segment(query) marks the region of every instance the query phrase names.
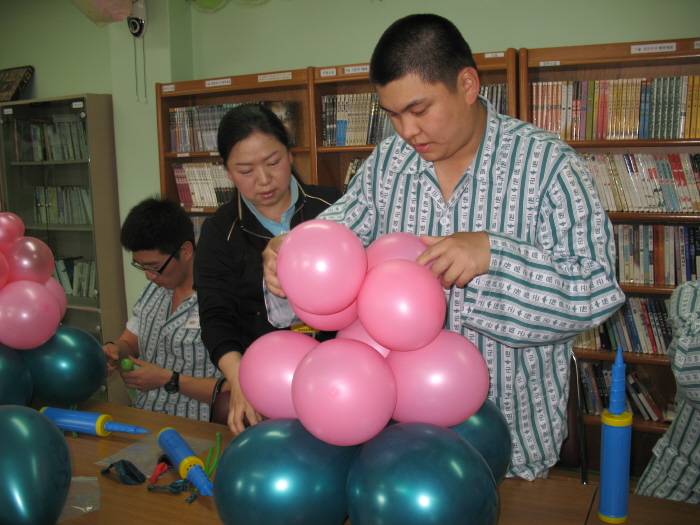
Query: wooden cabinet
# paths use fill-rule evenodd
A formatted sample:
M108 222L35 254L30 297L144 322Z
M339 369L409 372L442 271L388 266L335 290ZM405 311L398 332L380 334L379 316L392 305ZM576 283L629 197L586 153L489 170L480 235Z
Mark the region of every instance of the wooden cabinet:
M309 68L303 69L156 85L161 189L163 195L181 203L173 167L190 163L222 163L216 147L211 145L204 151L180 151L178 135L181 131L177 118L178 113L186 114L189 108L253 102L288 101L295 103L296 129L293 148L294 166L306 183L343 187L349 163L353 157L368 157L375 144L358 146L323 146L323 122L322 97L332 95L367 94L375 91L369 80L369 65L361 64ZM501 52L474 54L483 85L507 84L507 106L509 115L517 116L517 62L515 48ZM217 206L196 206L184 206L192 213L213 213ZM205 125L210 133L215 131L218 121Z
M17 214L24 222L27 235L44 241L50 248L57 262L61 262L76 274L64 287L67 292L67 311L61 323L79 327L92 335L100 342L117 337L123 332L127 317L121 246L119 240L120 225L111 95L83 94L70 97L0 103L2 159L2 209ZM128 399L120 381L108 380L109 401L124 402Z
M700 78L700 38L688 39L519 50L519 115L521 119L532 122L542 115L538 110L555 108L561 101L541 95L538 89L546 90L559 83L569 81L586 83L587 89L591 89L595 82L615 80L619 86L633 86L610 95L608 106L611 115L623 115L626 100L634 109L634 92L641 82L630 79L659 79L692 77ZM625 116L635 114L628 112L619 119L628 118L629 127L605 127L597 128L602 134L595 136L596 129L587 137L585 133L567 134L563 138L581 154L614 154L633 155L639 153L663 155L673 153L700 154L700 135L669 118L672 125L662 133L642 132L638 122ZM700 226L699 207L692 211L673 211L661 208L642 212L608 211L613 224L651 224ZM639 354L626 352L624 357L629 366L642 367L662 394L663 402L672 402L675 395L675 384L668 360L664 355ZM668 423L657 423L634 417L632 472L639 475L650 458L653 445L668 427ZM628 297L655 297L667 299L677 284L633 282L624 283L621 287ZM600 448L600 417L587 415L584 419L589 437L588 451L592 469L596 469ZM610 361L614 360L614 353L605 350L574 348L578 358ZM682 80L674 80L680 87L680 95L657 90L659 104L664 96L671 103L664 109L670 116L674 103L685 104ZM636 118L646 110L642 96L641 109ZM678 106L678 116L684 107Z

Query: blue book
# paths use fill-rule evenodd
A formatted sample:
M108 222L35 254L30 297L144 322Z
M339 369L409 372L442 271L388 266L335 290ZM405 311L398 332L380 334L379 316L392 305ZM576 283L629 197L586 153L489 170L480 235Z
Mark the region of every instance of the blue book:
M638 332L637 332L632 312L628 301L622 308L624 317L624 327L627 331L629 335L634 352L641 353L643 352Z

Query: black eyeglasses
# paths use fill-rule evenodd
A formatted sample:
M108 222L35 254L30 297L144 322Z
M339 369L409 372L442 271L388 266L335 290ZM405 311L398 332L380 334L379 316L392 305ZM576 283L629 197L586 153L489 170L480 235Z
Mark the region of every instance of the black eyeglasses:
M141 271L148 272L160 276L164 271L170 262L176 254L180 251L181 247L178 247L169 257L165 262L159 269L155 269L147 268L134 261L131 262L131 265L135 268Z

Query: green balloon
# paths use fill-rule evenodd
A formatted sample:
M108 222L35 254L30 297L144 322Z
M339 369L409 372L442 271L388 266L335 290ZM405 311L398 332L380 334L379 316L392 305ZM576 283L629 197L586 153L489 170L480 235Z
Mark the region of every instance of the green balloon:
M264 421L248 428L230 443L218 461L213 491L216 510L223 524L227 525L257 523L268 525L288 525L293 523L308 525L342 525L347 517L345 490L348 469L358 447L354 446L345 447L328 444L311 435L297 419L276 419Z
M510 464L512 452L512 441L509 427L504 415L493 402L487 399L479 410L463 423L449 428L464 438L477 449L486 461L492 472L495 480L498 485L506 475Z
M99 342L91 334L72 326L60 325L49 341L34 349L24 351L20 354L29 368L34 383L34 394L47 404L71 405L79 403L88 399L101 387L106 376L107 368L106 358Z
M450 429L426 423L399 423L387 427L374 437L362 445L348 473L347 484L348 512L352 525L422 525L429 524L452 525L495 525L498 515L498 495L493 476L486 462L473 446Z
M53 524L57 522L68 496L72 474L70 452L64 436L55 424L36 410L26 407L14 405L0 406L0 471L2 475L0 486L0 522L17 525Z
M0 344L0 405L27 405L31 402L33 389L32 377L27 367L17 351L4 345Z

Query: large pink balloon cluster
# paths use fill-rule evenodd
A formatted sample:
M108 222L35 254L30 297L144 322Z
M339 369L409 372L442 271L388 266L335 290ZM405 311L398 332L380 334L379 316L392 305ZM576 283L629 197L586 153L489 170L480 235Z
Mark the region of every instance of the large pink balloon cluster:
M323 330L339 330L336 339L319 343L310 336L294 332L277 332L263 336L248 348L241 361L239 376L243 394L258 411L269 418L296 417L312 435L330 444L345 446L361 444L375 436L391 421L428 423L448 427L460 424L477 412L487 397L489 385L488 369L481 353L466 337L443 329L447 307L444 292L432 271L414 261L426 247L415 235L400 233L388 234L378 239L365 250L358 238L346 227L331 221L313 220L294 228L281 245L276 264L280 283L298 317L310 326Z
M25 235L25 226L18 216L9 212L1 212L0 217L0 343L14 349L25 350L37 347L47 342L56 331L66 309L66 296L62 287L52 276L54 265L54 257L49 247L41 240Z

